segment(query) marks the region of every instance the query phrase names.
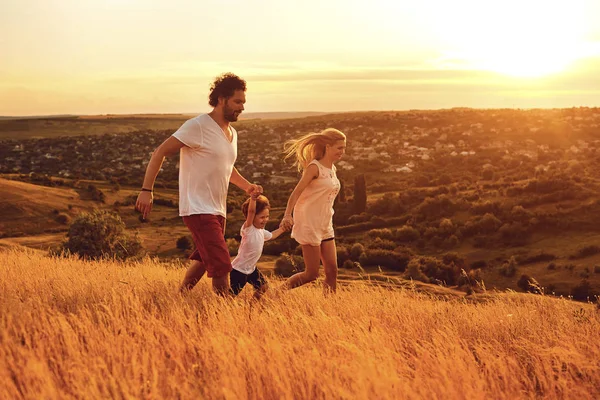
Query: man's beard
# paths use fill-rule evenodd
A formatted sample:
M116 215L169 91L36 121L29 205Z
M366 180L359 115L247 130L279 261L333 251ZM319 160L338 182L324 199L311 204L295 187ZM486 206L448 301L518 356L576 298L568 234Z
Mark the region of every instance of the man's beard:
M230 108L226 106L224 108L224 118L229 122L235 122L238 120L238 116L235 111Z

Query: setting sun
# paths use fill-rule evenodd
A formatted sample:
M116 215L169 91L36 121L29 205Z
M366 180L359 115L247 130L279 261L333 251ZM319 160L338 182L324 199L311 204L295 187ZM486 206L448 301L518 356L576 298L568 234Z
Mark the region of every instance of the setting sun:
M571 64L584 55L585 26L584 21L584 4L583 0L549 2L542 0L519 1L511 0L493 5L477 1L468 0L441 6L443 10L438 10L439 20L438 28L444 36L450 58L462 60L475 69L491 71L517 77L539 77L564 71Z

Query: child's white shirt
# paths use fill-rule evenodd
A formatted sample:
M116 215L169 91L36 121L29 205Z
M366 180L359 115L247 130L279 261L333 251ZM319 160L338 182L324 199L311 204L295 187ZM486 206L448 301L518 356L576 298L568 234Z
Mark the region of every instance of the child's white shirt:
M265 241L272 239L272 233L264 229L260 229L252 225L246 228L245 229L243 224L240 233L242 237L236 258L232 262L233 269L248 275L255 271L256 265L262 254Z

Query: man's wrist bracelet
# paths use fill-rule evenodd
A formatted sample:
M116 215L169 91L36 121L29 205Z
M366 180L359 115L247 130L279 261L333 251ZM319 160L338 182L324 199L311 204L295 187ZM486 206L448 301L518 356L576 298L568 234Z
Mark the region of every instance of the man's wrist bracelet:
M142 188L141 187L141 191L152 192L154 191L152 189Z

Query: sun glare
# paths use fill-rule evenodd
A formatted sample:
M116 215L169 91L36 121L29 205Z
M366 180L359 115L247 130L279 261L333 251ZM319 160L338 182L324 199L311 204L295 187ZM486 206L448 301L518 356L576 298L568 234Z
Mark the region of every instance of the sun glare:
M583 0L562 1L530 0L511 0L493 3L474 1L461 1L459 7L444 6L444 10L438 13L438 28L449 51L447 55L455 59L463 60L473 68L496 72L517 77L539 77L562 72L580 57L586 29L583 23Z

